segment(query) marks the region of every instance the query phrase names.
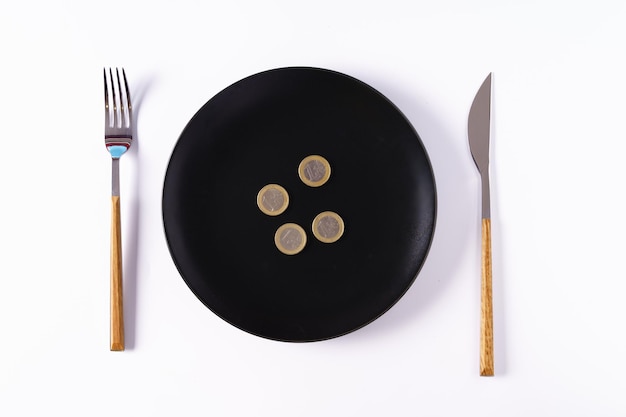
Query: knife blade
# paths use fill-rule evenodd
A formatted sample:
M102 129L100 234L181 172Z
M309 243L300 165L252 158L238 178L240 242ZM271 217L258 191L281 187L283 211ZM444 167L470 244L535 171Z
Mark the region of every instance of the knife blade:
M494 376L493 315L492 288L491 222L490 203L489 160L490 127L491 121L491 81L492 75L491 72L483 82L476 95L471 106L468 119L468 137L471 154L480 174L481 180L482 231L481 240L481 313L480 336L480 358L479 367L481 376Z

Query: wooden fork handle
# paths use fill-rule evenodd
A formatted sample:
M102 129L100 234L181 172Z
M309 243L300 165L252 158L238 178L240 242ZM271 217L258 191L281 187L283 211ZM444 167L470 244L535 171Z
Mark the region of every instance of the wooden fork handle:
M489 218L482 218L482 225L481 277L481 313L480 336L480 376L494 376L494 355L493 332L492 282L492 267L491 244L491 223Z
M120 215L120 196L112 196L111 231L111 270L110 293L110 351L121 351L125 350L124 337L123 297L122 266L121 224Z

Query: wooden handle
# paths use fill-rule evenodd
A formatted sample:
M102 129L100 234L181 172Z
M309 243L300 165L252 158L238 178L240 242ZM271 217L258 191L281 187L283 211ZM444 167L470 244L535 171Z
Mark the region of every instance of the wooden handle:
M120 206L120 196L112 196L111 253L111 271L110 294L110 351L121 351L125 350L124 339L123 295L122 272L122 256L121 233Z
M494 376L493 320L492 295L492 267L491 244L491 223L489 218L482 218L482 245L481 268L481 301L480 358L480 376Z

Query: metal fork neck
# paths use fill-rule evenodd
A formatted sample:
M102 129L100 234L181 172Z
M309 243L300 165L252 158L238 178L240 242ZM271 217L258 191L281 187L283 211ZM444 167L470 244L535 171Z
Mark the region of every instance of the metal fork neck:
M119 162L120 162L119 158L112 158L112 196L120 196L120 188L119 167Z

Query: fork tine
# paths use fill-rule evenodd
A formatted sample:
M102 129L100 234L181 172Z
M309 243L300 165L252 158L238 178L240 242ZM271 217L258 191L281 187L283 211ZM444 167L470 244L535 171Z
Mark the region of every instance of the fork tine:
M118 68L116 66L116 77L119 96L120 112L119 111L120 119L120 123L119 127L124 128L126 127L125 113L125 109L122 89L121 86L121 82Z
M122 74L123 76L126 95L127 102L128 116L128 126L130 127L132 124L132 109L131 98L127 81L124 68L122 68Z
M111 67L110 69L109 67L109 75L111 82L112 97L113 107L113 125L114 127L118 127L118 112L117 108L118 108L117 104L116 91L114 80Z
M103 68L104 76L104 87L105 109L105 125L106 127L110 127L110 115L109 102L108 83L106 71L106 68Z

